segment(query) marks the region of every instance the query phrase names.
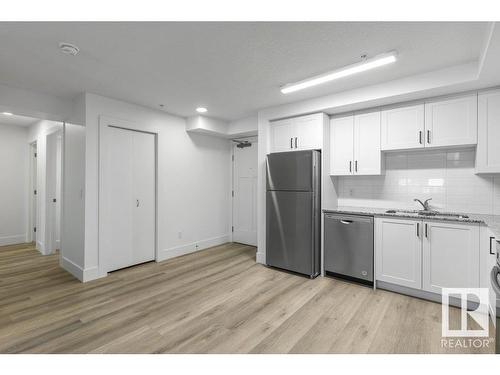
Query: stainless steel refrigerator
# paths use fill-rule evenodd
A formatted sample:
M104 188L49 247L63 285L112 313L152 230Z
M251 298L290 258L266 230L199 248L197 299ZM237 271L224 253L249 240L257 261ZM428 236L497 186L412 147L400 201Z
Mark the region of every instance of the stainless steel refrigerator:
M320 274L320 253L321 169L321 154L318 150L275 153L267 155L266 227L266 263L270 266L306 275L313 278Z

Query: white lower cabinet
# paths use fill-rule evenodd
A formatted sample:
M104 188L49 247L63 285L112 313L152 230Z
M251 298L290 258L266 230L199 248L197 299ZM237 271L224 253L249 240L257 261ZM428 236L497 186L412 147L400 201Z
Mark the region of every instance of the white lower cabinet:
M376 218L375 225L376 276L377 280L434 293L441 294L441 288L465 287L474 288L480 286L480 279L479 224L384 218Z
M422 250L421 227L421 222L419 221L394 219L390 218L377 218L375 221L375 241L376 263L376 276L377 280L383 281L416 289L420 289L422 285L421 273Z
M479 287L479 272L480 268L479 247L479 224L450 223L426 221L424 225L423 256L423 289L430 292L441 293L441 288L475 288Z

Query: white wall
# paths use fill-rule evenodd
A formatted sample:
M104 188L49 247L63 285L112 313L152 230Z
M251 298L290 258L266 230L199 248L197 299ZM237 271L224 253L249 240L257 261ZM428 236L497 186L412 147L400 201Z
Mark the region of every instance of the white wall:
M84 193L85 185L85 149L86 141L85 134L86 128L83 126L66 123L64 127L63 160L63 174L62 193L63 207L61 231L62 233L61 256L60 258L61 266L81 280L83 280L84 260L85 212L85 197Z
M48 120L41 120L29 127L27 143L37 142L37 211L37 241L36 245L38 250L43 254L49 254L49 249L46 248L46 209L47 191L46 187L47 181L46 182L47 142L47 136L52 133L62 129L62 123Z
M230 239L230 183L229 167L230 153L230 144L229 140L198 134L186 133L186 120L163 112L92 94L86 94L86 107L85 120L86 124L85 209L85 235L84 280L89 280L100 276L98 265L98 182L99 116L102 115L135 123L137 128L158 134L158 224L159 260L226 242Z
M257 135L258 131L258 120L257 115L254 115L236 120L229 123L228 130L228 136L232 138L237 137L253 136Z
M455 150L432 150L389 153L385 154L385 174L381 176L360 176L338 177L339 206L365 206L372 207L421 209L417 202L412 202L414 198L422 199L432 198L431 207L436 209L457 212L489 214L500 215L500 176L475 175L475 149L459 149Z
M27 238L28 202L28 192L27 192L29 180L28 173L29 157L28 134L28 128L19 126L0 124L0 173L1 177L0 188L0 246L5 245L25 242L29 240Z

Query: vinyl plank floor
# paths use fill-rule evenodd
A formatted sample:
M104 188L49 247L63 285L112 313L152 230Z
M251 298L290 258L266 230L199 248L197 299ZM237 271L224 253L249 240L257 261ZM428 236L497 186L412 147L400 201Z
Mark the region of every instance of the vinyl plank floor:
M0 353L493 353L494 344L478 349L451 349L441 347L441 308L439 304L330 278L309 279L263 266L255 262L255 248L234 242L158 263L152 262L110 273L108 277L83 284L59 267L58 255L41 256L31 243L0 247ZM458 323L459 312L456 308L449 316Z

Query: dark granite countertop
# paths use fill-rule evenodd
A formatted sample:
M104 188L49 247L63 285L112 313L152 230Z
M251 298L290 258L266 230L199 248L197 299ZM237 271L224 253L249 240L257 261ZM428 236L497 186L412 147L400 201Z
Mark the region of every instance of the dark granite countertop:
M413 212L398 213L388 213L387 211L392 209L385 208L365 207L354 207L341 206L331 209L323 209L323 213L336 213L361 215L378 216L383 216L415 219L415 218L438 221L448 221L468 223L481 223L487 225L491 230L498 240L500 237L500 215L473 214L471 213L459 213L468 217L439 216L439 214L435 216L427 216L419 215L417 211Z

